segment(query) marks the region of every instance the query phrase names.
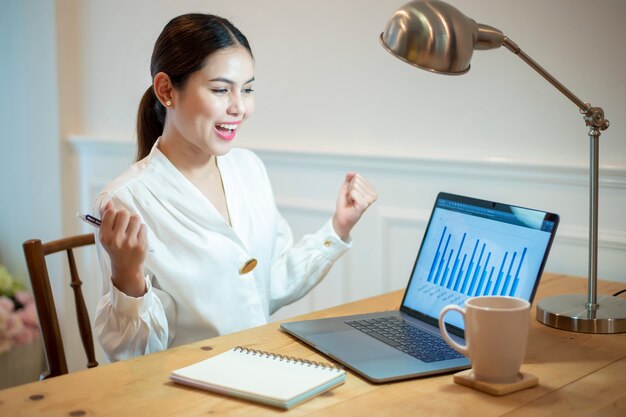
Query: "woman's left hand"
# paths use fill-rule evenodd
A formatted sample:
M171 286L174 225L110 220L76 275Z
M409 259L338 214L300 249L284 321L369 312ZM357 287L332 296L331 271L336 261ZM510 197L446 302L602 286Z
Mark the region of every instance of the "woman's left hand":
M350 171L346 176L338 197L336 210L333 216L332 223L335 231L343 241L347 241L350 237L350 231L360 218L365 211L377 198L377 193L370 183L361 175Z

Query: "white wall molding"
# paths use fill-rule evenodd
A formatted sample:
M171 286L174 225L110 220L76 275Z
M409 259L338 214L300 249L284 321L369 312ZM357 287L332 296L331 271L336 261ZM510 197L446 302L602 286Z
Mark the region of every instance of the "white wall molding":
M587 211L587 168L575 165L492 160L342 153L337 154L306 150L281 150L258 147L253 149L265 163L273 186L279 210L291 226L296 241L304 234L315 230L331 217L334 211L336 195L341 177L346 170L362 171L378 189L380 200L371 207L353 231L353 248L338 260L325 279L304 298L282 309L272 316L272 321L405 287L410 274L432 207L434 195L441 189L449 189L474 195L498 196L503 201L520 201L532 205L551 207L563 217L546 267L547 271L583 276L587 274L588 246ZM125 140L74 136L67 140L68 148L75 160L76 206L90 212L98 192L132 162L135 144ZM626 252L626 227L623 216L609 208L626 206L626 167L602 167L601 199L604 203L599 232L599 277L626 282L623 269ZM100 285L92 285L85 296L94 307L100 296ZM93 255L90 260L93 270L92 276L101 276ZM88 231L87 225L77 224L84 231Z
M388 206L377 207L377 211L379 218L379 233L381 237L381 271L380 275L384 281L384 287L385 291L396 290L402 278L407 282L408 276L396 271L396 262L394 258L400 250L397 246L399 243L393 232L395 228L408 230L416 234L422 236L429 219L429 213L419 210ZM407 258L401 263L405 264L405 271L411 266L411 256L414 258L419 247L418 245L413 245L406 249L406 254L401 254ZM417 244L417 237L415 241Z
M362 153L334 153L310 150L286 150L258 147L252 148L263 160L266 164L298 169L304 166L311 170L349 167L354 170L367 171L382 171L389 175L403 176L420 174L441 175L464 178L510 180L521 182L588 187L588 168L580 165L559 163L534 163L527 161L495 160L475 158L446 158L391 155L378 155ZM74 152L84 157L88 155L98 157L131 158L135 150L135 144L123 138L112 138L89 136L70 136L67 140L68 144ZM281 195L277 193L276 202L281 209L302 211L311 214L332 216L332 208L325 200L307 200L297 196ZM390 206L379 209L382 222L388 227L390 222L421 223L428 220L428 215L411 209ZM626 167L605 166L600 168L600 188L606 188L626 190ZM626 233L608 229L599 229L598 248L608 248L626 252ZM588 232L586 227L570 227L561 225L557 238L567 244L588 247ZM91 199L95 189L101 189L111 178L99 177L92 177L86 189Z
M475 158L455 158L345 153L336 154L320 151L254 147L255 151L265 163L273 183L279 209L292 225L296 238L331 216L335 206L335 183L339 172L350 169L364 172L385 196L368 213L356 232L362 235L358 243L365 241L369 251L379 253L379 260L369 259L370 269L361 268L358 250L350 251L341 269L354 275L342 288L336 286L331 289L348 298L395 287L401 263L411 263L409 251L416 251L415 230L423 230L431 208L432 198L438 189L499 196L504 200L527 202L531 205L551 207L563 217L548 264L548 270L579 275L585 275L588 243L587 220L587 168L576 164L494 160ZM66 141L77 159L80 208L91 210L96 191L132 162L135 145L126 139L73 136ZM600 264L599 276L619 280L626 279L623 275L623 257L626 253L626 229L623 218L611 208L626 206L626 167L605 166L600 169L601 217L598 243ZM355 288L356 276L364 274L374 275L373 270L384 277L382 283L372 283L370 289Z
M107 154L128 155L135 150L136 144L125 139L114 137L99 137L89 136L73 135L68 137L66 141L72 150L74 152L78 154Z
M347 166L355 170L382 171L391 174L403 175L414 174L440 174L451 176L473 177L479 179L491 179L510 180L525 182L545 183L588 187L589 169L588 165L561 163L535 162L521 159L487 158L470 157L464 158L451 158L440 156L428 156L347 152L336 153L302 149L278 149L259 146L247 147L254 151L268 164L272 163L299 166L305 165L311 168L321 167L326 168L343 168ZM69 136L68 143L76 153L82 153L132 156L135 151L135 144L123 138L100 138L92 136ZM614 188L626 190L626 166L611 166L601 165L599 169L599 178L600 188Z
M272 316L271 320L279 320L291 317L315 310L326 308L345 302L349 298L350 288L350 279L342 279L351 275L349 268L348 255L337 263L326 278L307 295L294 303L281 309ZM313 232L306 226L310 226L315 227L332 216L334 210L325 201L317 199L296 198L292 196L279 194L275 198L278 209L292 227L296 226L300 232ZM299 237L293 236L296 241Z
M359 153L327 153L318 151L292 150L283 150L255 147L251 148L265 161L301 165L332 167L345 167L348 160L353 169L380 170L401 175L426 173L491 179L495 177L499 179L583 186L587 187L589 178L589 166L577 164L537 162L496 158L449 158L437 156L411 156L391 154L387 155ZM626 166L600 166L600 187L626 189Z
M562 242L587 248L589 240L589 233L587 228L579 227L560 227L556 238ZM626 252L626 234L605 230L600 230L598 238L598 247L601 249L612 249Z
M297 198L292 196L280 195L276 195L275 198L276 204L280 211L287 210L302 212L304 214L324 216L329 217L334 213L333 208L335 207L330 207L326 201Z

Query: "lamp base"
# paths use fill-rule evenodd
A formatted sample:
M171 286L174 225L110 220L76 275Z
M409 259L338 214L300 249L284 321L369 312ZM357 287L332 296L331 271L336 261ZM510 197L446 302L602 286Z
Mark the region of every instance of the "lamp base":
M599 296L597 300L599 307L594 310L586 308L588 298L584 295L562 295L543 299L537 302L537 320L548 326L563 330L587 333L626 333L626 299L610 296Z

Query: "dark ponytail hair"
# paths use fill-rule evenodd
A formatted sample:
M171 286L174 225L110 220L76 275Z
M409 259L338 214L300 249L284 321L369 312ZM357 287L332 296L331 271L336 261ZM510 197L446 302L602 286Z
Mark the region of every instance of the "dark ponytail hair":
M164 72L169 76L174 88L179 89L183 88L188 78L192 73L201 69L210 55L219 50L239 45L245 47L252 57L251 48L245 36L228 20L218 16L203 14L186 14L174 18L164 27L155 44L151 60L151 75L153 79L157 73ZM157 100L152 84L144 94L140 103L137 118L137 162L148 155L157 139L163 133L166 113L166 108Z

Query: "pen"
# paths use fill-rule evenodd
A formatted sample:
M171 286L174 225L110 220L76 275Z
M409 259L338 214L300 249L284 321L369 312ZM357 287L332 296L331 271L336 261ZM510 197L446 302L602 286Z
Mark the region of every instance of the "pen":
M88 214L84 215L84 214L77 213L76 216L85 222L95 227L99 228L101 225L101 220L95 217Z
M101 220L95 217L88 214L75 213L77 214L75 215L86 223L93 226L97 228L100 228L101 224ZM152 248L148 246L147 250L150 252L155 252Z

